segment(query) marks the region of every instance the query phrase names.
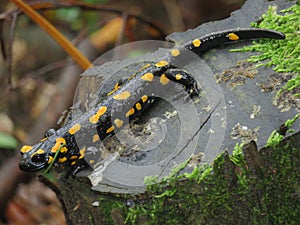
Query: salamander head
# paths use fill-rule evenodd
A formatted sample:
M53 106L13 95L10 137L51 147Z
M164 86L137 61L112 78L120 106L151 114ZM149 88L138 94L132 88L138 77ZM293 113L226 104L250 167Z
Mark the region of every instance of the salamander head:
M19 166L21 170L25 171L32 172L40 170L45 169L55 160L55 154L59 151L56 161L60 163L67 161L66 154L68 150L66 146L66 141L63 137L59 137L55 135L52 135L43 139L38 143L32 146L26 145L21 148L20 152L22 157Z

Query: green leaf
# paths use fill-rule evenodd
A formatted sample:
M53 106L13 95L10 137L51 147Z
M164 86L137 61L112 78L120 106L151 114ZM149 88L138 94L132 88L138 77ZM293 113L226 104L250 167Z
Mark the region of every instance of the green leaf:
M18 145L18 144L17 140L13 137L5 133L1 132L0 133L0 150L1 148L10 149L16 149Z

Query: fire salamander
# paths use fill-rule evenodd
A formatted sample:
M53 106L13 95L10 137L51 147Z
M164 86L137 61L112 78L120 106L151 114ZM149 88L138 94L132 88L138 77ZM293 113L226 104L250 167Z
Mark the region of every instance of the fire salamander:
M283 34L275 31L264 29L236 29L213 33L190 41L182 45L169 50L165 56L145 65L121 84L117 83L111 92L108 93L106 98L94 108L75 120L57 130L51 130L46 133L46 137L36 144L31 146L27 145L23 146L20 151L21 154L20 169L24 171L36 171L47 168L54 163L57 164L65 164L74 175L81 170L87 167L88 163L84 160L86 148L80 148L78 142L78 138L83 137L88 147L90 143L100 142L104 139L112 135L124 126L124 122L130 118L136 117L149 108L155 98L149 89L149 84L156 82L161 86L162 90L167 87L169 83L177 83L182 86L189 95L193 96L198 94L197 84L192 76L174 66L175 59L184 55L184 51L189 50L199 55L212 48L222 44L230 43L242 40L263 38L282 39L286 38Z

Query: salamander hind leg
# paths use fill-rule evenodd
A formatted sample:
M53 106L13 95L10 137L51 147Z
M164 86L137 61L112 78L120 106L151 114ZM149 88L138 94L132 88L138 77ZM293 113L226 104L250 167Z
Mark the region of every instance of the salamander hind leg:
M77 161L72 165L72 162L70 166L70 171L68 171L68 175L72 175L70 176L75 177L76 174L81 171L85 169L90 168L90 166L84 159L80 159Z
M177 83L183 85L184 89L188 94L190 97L194 97L199 95L200 92L198 87L197 82L191 75L184 71L180 69L169 69L163 74L165 77L165 78Z

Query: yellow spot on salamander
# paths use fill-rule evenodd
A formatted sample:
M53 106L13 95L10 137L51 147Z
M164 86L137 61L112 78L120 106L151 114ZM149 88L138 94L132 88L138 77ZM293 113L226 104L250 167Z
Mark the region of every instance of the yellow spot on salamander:
M144 74L142 77L141 75L141 79L147 81L151 82L153 79L154 75L151 73L148 73Z
M176 80L181 80L182 79L182 75L180 74L176 74L175 77Z
M135 105L137 110L141 110L142 107L140 103L136 103L136 105Z
M61 138L57 138L56 141L55 145L51 148L51 152L55 153L56 152L60 149L60 153L61 152L63 153L67 152L67 148L66 147L62 147L61 149L59 148L61 147L61 146L66 144L66 140L65 139L60 137Z
M45 152L43 149L38 149L37 151L33 153L30 157L32 158L37 155L42 154Z
M43 149L39 149L35 152L38 154L43 154L45 151Z
M72 166L76 164L77 161L74 161L72 162L71 163Z
M167 78L165 74L162 74L160 78L160 83L163 85L167 85L169 83L169 79Z
M94 134L96 135L93 135L93 139L92 142L96 142L100 139L98 134Z
M65 157L61 158L59 158L58 162L61 163L65 162L66 160L67 162L67 158Z
M138 72L140 72L149 67L151 64L147 63L149 64L144 65L143 67L138 70ZM130 80L136 76L138 74L136 73L133 74L127 79Z
M177 56L181 53L180 52L178 49L172 49L171 52L172 56L176 57Z
M239 40L239 36L234 33L230 33L225 36L228 37L228 39L234 41Z
M169 64L166 60L162 60L158 62L154 65L157 67L163 67Z
M112 94L120 88L120 85L118 81L116 84L117 85L115 85L113 90L108 93L107 92L107 96L111 95Z
M139 71L141 71L147 68L152 64L148 63L142 67Z
M112 126L106 130L106 133L112 133L110 132L114 131L114 126Z
M80 151L80 155L79 159L82 159L85 155L86 148L82 148Z
M76 155L74 155L70 157L70 160L74 160L78 158L78 156Z
M147 95L143 95L141 98L143 103L145 103L147 101L148 97Z
M130 97L130 95L131 95L129 91L125 91L119 94L114 95L113 98L117 100L124 100Z
M51 156L49 156L49 158L47 162L49 164L53 161L53 157Z
M23 153L30 152L28 151L32 150L33 147L28 145L24 145L21 149L20 152Z
M45 152L43 149L39 149L31 155L31 158L35 156L35 155L42 154Z
M78 124L73 125L69 130L69 133L72 135L79 131L81 129L81 125L77 123Z
M41 138L40 142L43 142L47 140L49 138L46 137L42 139Z
M194 46L195 47L199 47L201 45L201 41L198 39L194 39L192 42L192 43Z
M61 144L59 145L66 144L66 140L64 138L60 137L56 139L56 143L57 143Z
M89 118L90 123L94 123L93 124L98 122L99 116L97 116L97 114L94 115Z
M101 106L97 112L95 113L97 114L95 114L89 118L89 121L94 124L95 123L97 123L100 117L107 111L107 107L105 106Z
M134 114L135 111L134 108L132 108L126 113L126 117L128 117Z
M119 119L115 119L114 122L119 129L122 125L123 125L124 121Z
M132 74L130 77L129 76L127 80L130 80L135 77L137 73Z

